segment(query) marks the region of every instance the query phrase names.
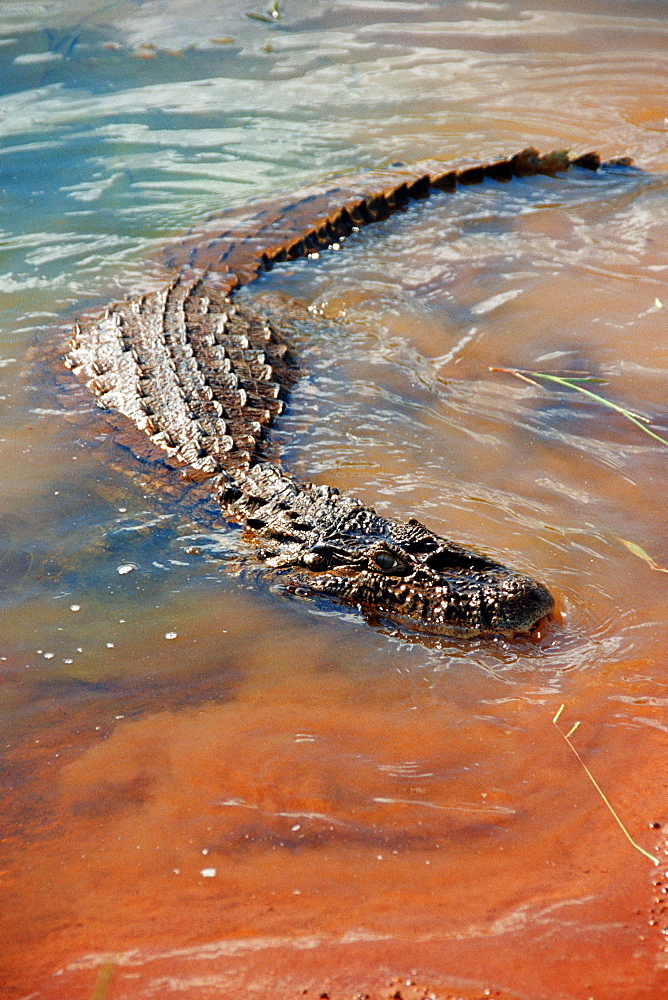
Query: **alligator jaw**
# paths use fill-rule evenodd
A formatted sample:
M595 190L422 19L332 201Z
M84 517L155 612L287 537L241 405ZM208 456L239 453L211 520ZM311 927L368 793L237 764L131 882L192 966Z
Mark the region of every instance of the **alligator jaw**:
M462 588L462 581L454 577L433 588L422 602L416 600L410 609L405 609L386 592L382 593L381 582L371 574L359 574L354 582L337 574L291 575L290 589L324 595L347 604L356 604L360 610L374 617L383 616L414 631L432 634L467 638L495 634L511 638L532 633L540 622L550 616L554 609L554 599L546 587L527 577L507 571L506 580L500 584L483 579L471 580ZM405 583L409 587L415 587L415 581L408 577ZM377 597L372 601L370 595L375 587ZM356 592L361 592L360 600L355 600Z

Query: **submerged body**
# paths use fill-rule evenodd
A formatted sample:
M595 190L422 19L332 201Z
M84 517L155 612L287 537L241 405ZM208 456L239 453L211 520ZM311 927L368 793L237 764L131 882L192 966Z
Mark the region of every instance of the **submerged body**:
M103 316L76 326L66 364L83 377L102 405L128 418L185 476L205 482L226 517L250 528L266 567L285 576L288 587L323 595L420 630L445 634L525 633L550 614L555 604L548 590L531 579L438 536L414 519L404 522L389 519L328 487L296 482L269 460L266 432L299 374L287 343L265 317L233 302L233 291L278 260L293 259L343 239L357 227L387 216L413 198L425 198L432 189L454 191L458 185L539 173L553 174L575 165L595 170L600 163L594 153L573 161L563 152L541 157L530 149L508 160L482 167L433 174L407 171L389 188L387 175L364 178L362 195L350 188L316 193L301 199L291 212L258 211L253 228L235 226L208 239L185 240L173 260L184 268L167 288L110 306Z

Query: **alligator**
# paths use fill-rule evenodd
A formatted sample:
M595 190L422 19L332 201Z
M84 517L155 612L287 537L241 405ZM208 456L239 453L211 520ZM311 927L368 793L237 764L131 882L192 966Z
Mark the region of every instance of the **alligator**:
M541 155L532 147L498 162L460 168L405 167L363 175L359 180L334 188L324 186L307 189L289 205L259 204L253 212L211 219L171 247L168 261L174 276L165 287L112 304L100 315L76 322L64 363L94 392L98 403L144 434L166 462L191 481L202 483L227 520L246 525L264 567L283 576L287 589L352 605L376 621L385 619L414 631L459 636L534 634L554 610L554 599L545 586L491 559L437 535L413 517L405 522L385 517L332 487L296 481L273 458L267 433L299 376L298 364L284 334L270 318L235 300L235 292L278 262L311 255L338 244L360 228L404 209L409 202L488 180L502 183L537 174L554 175L575 167L597 172L602 163L596 152L574 157L564 150ZM630 164L626 157L609 164Z

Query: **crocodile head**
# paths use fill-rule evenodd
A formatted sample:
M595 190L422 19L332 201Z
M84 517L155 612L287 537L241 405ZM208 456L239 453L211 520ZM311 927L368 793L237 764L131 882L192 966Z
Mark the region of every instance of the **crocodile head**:
M465 636L488 633L499 633L511 636L530 632L538 622L553 611L555 600L544 586L493 561L436 535L415 519L403 522L386 519L368 510L358 512L344 525L303 547L291 566L290 575L295 585L357 606L364 611L387 616L398 623L420 631Z

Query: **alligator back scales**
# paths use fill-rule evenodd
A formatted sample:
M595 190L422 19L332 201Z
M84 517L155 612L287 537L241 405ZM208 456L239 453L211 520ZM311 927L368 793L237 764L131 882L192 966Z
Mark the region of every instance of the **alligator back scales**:
M352 186L307 188L291 204L261 203L254 211L210 220L170 248L170 262L176 276L165 288L109 305L103 315L76 324L65 364L86 381L101 405L130 421L187 478L203 481L227 518L247 525L259 545L259 556L268 568L285 576L285 585L356 606L375 621L385 617L415 629L446 634L526 633L553 610L553 598L544 586L493 561L438 536L414 519L404 522L386 518L333 488L296 482L271 461L267 434L299 373L280 331L252 308L234 303L234 291L277 262L297 258L339 242L359 227L384 218L436 190L447 191L489 179L501 182L534 174L553 175L577 165L595 171L601 163L596 153L574 158L562 151L541 156L531 148L504 161L456 170L410 168L364 175Z

